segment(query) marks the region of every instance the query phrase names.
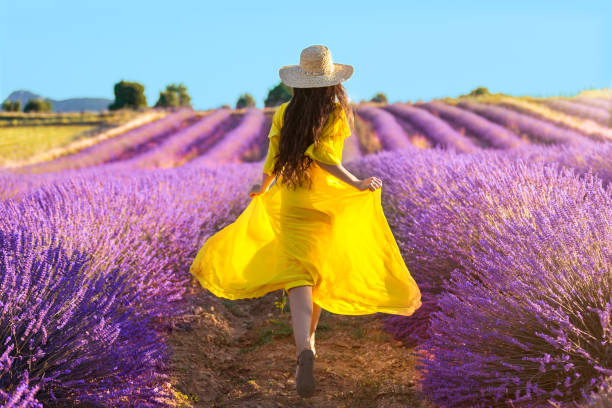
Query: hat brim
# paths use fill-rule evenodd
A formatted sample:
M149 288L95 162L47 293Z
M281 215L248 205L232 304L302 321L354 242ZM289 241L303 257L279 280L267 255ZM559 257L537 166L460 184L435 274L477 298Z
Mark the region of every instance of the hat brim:
M279 69L279 75L283 83L291 87L302 88L307 88L331 86L338 84L350 78L353 72L353 66L345 64L333 63L334 67L334 71L330 74L317 76L304 74L301 70L299 65L294 65L284 66Z

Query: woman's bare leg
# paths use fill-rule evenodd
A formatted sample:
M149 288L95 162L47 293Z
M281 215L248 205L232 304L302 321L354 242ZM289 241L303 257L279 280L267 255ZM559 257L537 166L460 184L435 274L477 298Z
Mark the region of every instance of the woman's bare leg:
M312 349L315 350L315 333L319 320L322 308L317 304L313 302L313 310L309 334L309 341Z
M290 305L291 318L293 327L293 331L296 344L296 358L303 349L311 349L310 338L310 330L313 314L312 290L312 286L307 285L305 286L300 286L289 289L288 293Z

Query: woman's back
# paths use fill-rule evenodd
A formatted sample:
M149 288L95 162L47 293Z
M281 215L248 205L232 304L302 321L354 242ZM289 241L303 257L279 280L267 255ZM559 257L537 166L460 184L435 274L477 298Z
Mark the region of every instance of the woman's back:
M339 102L336 102L336 107L328 117L322 129L319 138L319 144L315 146L314 141L305 149L304 154L314 160L329 164L336 165L342 163L342 153L344 140L351 135L350 127L344 110ZM269 141L269 148L263 168L264 173L271 175L279 149L281 130L284 124L284 119L285 111L290 101L280 105L275 112L272 121L272 125L268 135Z

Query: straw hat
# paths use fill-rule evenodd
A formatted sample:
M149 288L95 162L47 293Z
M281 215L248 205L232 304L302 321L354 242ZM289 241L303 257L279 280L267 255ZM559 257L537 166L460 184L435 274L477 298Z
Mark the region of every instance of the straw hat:
M300 57L300 64L280 67L279 74L282 82L290 87L305 88L322 87L335 85L349 79L353 72L353 66L344 64L334 63L332 61L331 53L327 47L322 45L313 45L302 50Z

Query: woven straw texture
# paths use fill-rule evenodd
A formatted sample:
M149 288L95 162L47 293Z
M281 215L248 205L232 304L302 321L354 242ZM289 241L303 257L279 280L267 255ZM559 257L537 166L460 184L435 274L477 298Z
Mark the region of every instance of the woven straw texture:
M282 82L288 86L302 88L322 87L335 85L344 81L351 77L353 70L353 66L333 62L330 50L326 46L320 45L313 45L302 50L300 57L300 64L280 67L279 74Z

